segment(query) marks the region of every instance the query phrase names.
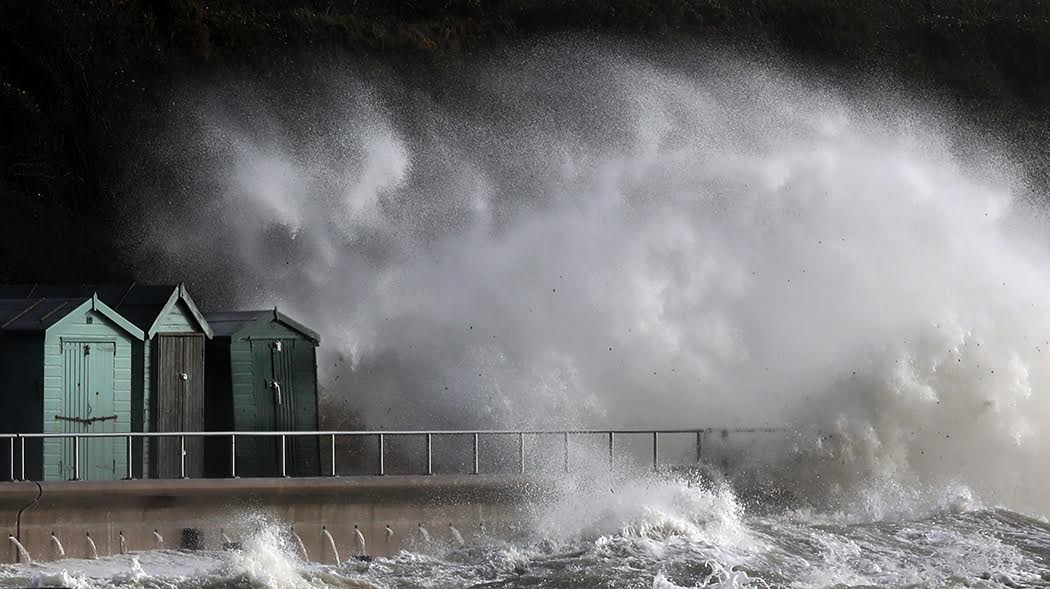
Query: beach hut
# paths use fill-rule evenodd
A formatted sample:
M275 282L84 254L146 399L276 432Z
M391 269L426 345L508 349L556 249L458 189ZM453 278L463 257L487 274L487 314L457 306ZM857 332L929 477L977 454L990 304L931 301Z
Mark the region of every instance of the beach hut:
M214 331L214 338L207 343L207 369L206 429L213 431L310 431L318 428L318 398L316 352L320 339L318 334L277 310L208 313L205 318ZM279 474L277 439L243 437L237 441L237 475L242 476L274 476ZM316 437L294 437L288 439L286 450L287 473L292 476L316 476L319 468L319 445ZM226 476L230 471L229 439L209 440L208 472L215 476Z
M0 419L4 431L23 433L84 433L132 431L133 414L132 349L144 339L144 332L94 296L70 298L36 298L0 299L0 386L6 403ZM50 438L26 443L26 478L38 480L82 479L87 480L112 480L124 478L127 471L127 443L124 437L83 439L77 449L72 439ZM5 451L4 458L10 461L10 454Z
M205 341L213 332L183 285L146 285L132 284L45 285L0 285L0 296L51 297L96 296L143 332L144 340L135 343L132 350L132 431L202 431L204 426L205 362ZM172 478L182 475L182 446L179 439L172 437L134 442L135 477ZM189 477L202 477L203 439L188 436L185 440L185 474Z

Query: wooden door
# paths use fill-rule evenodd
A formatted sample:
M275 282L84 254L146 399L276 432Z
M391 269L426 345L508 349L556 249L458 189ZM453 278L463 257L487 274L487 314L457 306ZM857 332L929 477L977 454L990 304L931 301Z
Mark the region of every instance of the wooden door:
M156 336L154 350L151 360L156 380L154 403L154 414L155 430L161 432L197 432L203 430L204 372L204 334L166 334ZM158 478L176 478L181 475L182 445L178 437L161 437L152 443L154 476ZM185 436L185 476L193 478L201 477L203 473L202 437Z
M311 404L316 405L312 374L312 364L303 363L305 354L312 358L313 346L306 342L294 339L280 339L271 348L271 354L273 381L282 394L275 396L275 428L281 431L299 431L316 429L316 423L304 417L310 414ZM287 473L292 476L317 476L319 465L319 445L316 436L304 437L288 437L287 442Z
M64 383L64 393L61 413L55 415L55 419L63 424L62 431L72 433L105 433L117 431L117 418L114 388L115 354L116 343L112 342L86 341L63 341ZM112 480L120 478L123 473L118 473L118 461L123 468L124 458L118 455L123 450L124 439L108 438L81 438L79 450L79 476L81 480ZM74 466L77 452L74 441L70 439L62 441L59 468L62 478L73 479L77 474Z
M255 427L256 431L296 431L316 429L316 419L311 422L302 420L303 409L312 402L316 413L316 392L313 386L304 387L302 376L304 372L302 357L306 344L293 338L251 340L254 380L256 420ZM249 441L251 451L238 452L238 460L248 468L253 476L277 476L280 472L280 438L260 438ZM319 466L319 443L314 437L288 437L286 449L286 471L289 476L311 476L317 474ZM310 382L313 382L312 363L309 367ZM312 359L312 347L309 351Z

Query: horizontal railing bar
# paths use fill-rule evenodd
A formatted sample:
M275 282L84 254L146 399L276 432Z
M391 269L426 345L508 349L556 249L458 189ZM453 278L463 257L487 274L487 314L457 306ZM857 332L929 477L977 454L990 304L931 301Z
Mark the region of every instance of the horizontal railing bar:
M0 438L56 438L125 437L129 436L138 438L155 437L228 437L234 435L241 437L310 436L376 436L381 434L387 436L426 436L505 435L590 435L613 434L617 435L670 434L694 434L704 432L749 433L773 433L790 431L789 428L762 427L764 428L708 428L663 430L651 429L644 430L634 429L581 429L559 430L360 430L334 431L327 430L307 431L270 431L144 432L86 432L80 433L64 432L40 433L0 434Z

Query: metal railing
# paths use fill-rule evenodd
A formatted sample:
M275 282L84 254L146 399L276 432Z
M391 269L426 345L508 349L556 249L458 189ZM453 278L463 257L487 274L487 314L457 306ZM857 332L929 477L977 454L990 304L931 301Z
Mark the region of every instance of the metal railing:
M517 472L526 474L526 437L561 437L563 449L563 469L567 472L570 467L570 437L603 435L607 440L609 466L613 466L616 459L616 438L622 435L650 435L652 442L652 466L654 470L660 469L660 439L662 435L682 434L695 435L695 457L697 462L701 462L705 437L713 432L720 432L724 437L731 433L770 433L787 431L783 428L760 427L756 428L715 428L648 430L622 429L520 430L385 430L363 431L253 431L181 432L34 433L0 434L0 439L7 438L9 451L9 481L26 481L26 440L61 439L72 439L73 461L72 481L81 481L81 441L99 438L124 438L126 453L126 480L134 480L134 468L133 441L137 439L179 438L179 478L187 478L186 438L229 438L229 469L225 476L229 478L238 478L237 452L237 439L274 438L278 445L278 477L288 477L288 439L314 437L329 440L329 467L323 476L339 477L337 459L336 441L341 438L375 438L377 442L377 471L371 474L386 475L386 438L425 436L425 475L434 475L433 458L433 436L456 436L472 438L472 475L481 474L481 436L517 437Z

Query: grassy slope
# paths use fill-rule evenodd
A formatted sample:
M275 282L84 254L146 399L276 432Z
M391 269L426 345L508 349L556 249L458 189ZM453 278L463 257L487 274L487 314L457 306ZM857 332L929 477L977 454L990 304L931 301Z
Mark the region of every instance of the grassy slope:
M114 147L129 129L147 128L163 109L172 73L216 68L263 72L269 60L289 51L366 52L385 59L440 65L464 55L490 52L537 35L563 31L595 30L648 39L704 39L834 64L845 70L878 68L907 83L937 90L972 114L979 127L1000 128L1033 163L1043 160L1044 117L1050 97L1050 3L1014 0L891 0L846 2L830 0L606 0L408 1L391 8L384 3L346 0L233 0L210 3L199 0L17 0L0 4L0 130L0 207L6 230L0 233L0 280L71 280L127 277L133 271L123 266L107 236L114 219L109 184L118 167Z

